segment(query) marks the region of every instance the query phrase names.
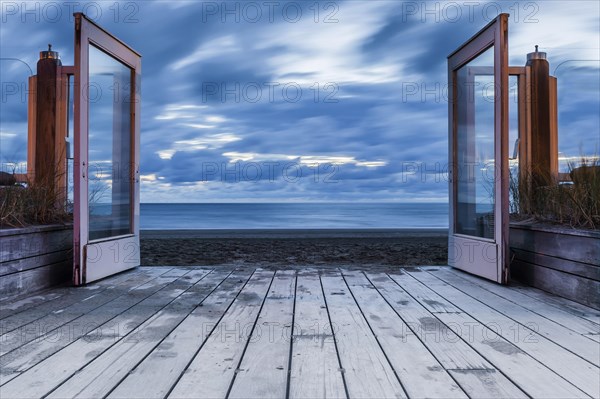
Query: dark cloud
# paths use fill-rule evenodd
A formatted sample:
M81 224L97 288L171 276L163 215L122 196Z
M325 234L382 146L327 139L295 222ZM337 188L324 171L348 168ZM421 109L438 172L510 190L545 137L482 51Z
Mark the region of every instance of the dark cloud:
M488 22L478 8L471 21L466 13L459 21L452 21L449 14L423 14L423 8L447 7L442 2L342 1L333 3L280 2L271 19L267 8L255 22L249 8L223 14L223 2L84 2L76 6L94 11L97 4L102 8L97 22L143 54L143 87L141 169L144 177L142 200L169 200L231 200L255 198L270 200L445 200L448 186L441 174L447 158L446 56ZM600 144L598 136L598 63L559 70L561 151L572 156ZM73 62L73 22L64 9L63 16L54 22L43 17L36 21L32 15L2 15L0 57L19 58L35 69L38 53L51 41L66 65ZM22 163L26 157L26 95L10 94L12 81L20 88L30 74L23 64L1 61L2 100L0 155ZM527 30L527 47L550 31L539 24L522 24L523 14L513 26L516 32ZM566 49L550 62L555 66L564 60L581 58L575 49ZM547 6L539 19L565 18L559 6ZM223 88L237 90L237 101L232 94L223 97ZM302 18L292 22L296 5L301 8ZM227 7L246 7L243 2L229 2ZM303 96L295 100L292 92L299 87ZM299 170L302 176L296 179L285 174ZM597 33L597 21L590 24L590 34ZM257 165L262 168L260 178L253 178ZM318 167L307 165L307 159L317 159ZM569 26L588 26L569 19ZM266 163L275 164L269 175ZM331 158L344 161L332 166ZM255 86L262 88L258 99ZM223 170L231 172L223 178Z

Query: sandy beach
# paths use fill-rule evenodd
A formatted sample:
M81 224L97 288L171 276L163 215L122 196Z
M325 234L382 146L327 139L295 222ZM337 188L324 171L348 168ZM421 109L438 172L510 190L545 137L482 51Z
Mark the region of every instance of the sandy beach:
M148 266L161 265L197 265L244 264L259 265L263 267L299 266L368 266L377 267L431 265L445 265L447 261L447 229L404 229L322 230L145 230L141 232L141 247L142 265Z

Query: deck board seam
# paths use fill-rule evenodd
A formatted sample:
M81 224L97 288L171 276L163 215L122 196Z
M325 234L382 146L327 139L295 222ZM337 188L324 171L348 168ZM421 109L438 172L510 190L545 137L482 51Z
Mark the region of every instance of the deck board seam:
M543 362L538 359L522 348L518 347L522 352L534 360L542 366L547 369L555 375L569 384L578 390L586 396L592 397L583 391L577 386L567 379L555 371ZM472 314L465 312L471 318L478 322L488 330L493 331L484 323ZM433 276L437 279L443 282L464 293L463 291L462 291L438 277L428 271L425 271L429 274ZM526 394L531 397L525 389L525 387L523 387L518 384L512 379L506 376L512 382L522 390ZM455 306L460 309L458 305L452 302L445 297L441 294L436 292L438 295L454 305ZM501 335L497 335L503 340L514 346L514 344L509 341ZM481 303L484 303L474 298L467 294L471 298ZM490 364L494 365L493 362L486 358ZM410 276L414 278L422 284L425 285L413 276ZM497 310L490 307L492 310L497 311ZM546 337L540 336L544 339Z
M289 399L291 386L291 377L293 357L294 330L295 329L296 315L297 290L298 284L298 274L297 269L294 274L295 278L294 287L294 298L292 310L292 324L290 340L288 359L288 365L286 385L286 399Z
M521 326L530 331L537 334L567 351L597 368L599 368L599 365L595 364L589 360L583 357L579 354L564 346L555 340L532 329L527 325L520 322L501 310L495 308L475 297L471 295L465 290L460 288L448 281L432 273L428 272L429 274L434 276L441 281L451 286L474 300L499 313ZM592 342L596 342L596 341L578 332L572 330L566 327L561 324L547 318L520 305L518 305L522 308L533 313L578 335L584 337ZM492 292L478 285L477 285L486 291L491 293L514 304L515 303ZM461 279L467 282L470 280Z
M135 333L137 327L126 334L113 342L112 344L107 347L86 363L78 368L75 372L65 379L51 390L44 395L44 397L47 397L66 383L74 376L78 374L81 370L108 351L116 344L124 339L128 339L129 335ZM180 297L180 296L188 290L186 290L175 297L161 307L155 312L151 314L146 318L142 320L138 327L142 325L168 306ZM167 284L156 292L160 292L170 286L174 284L185 277L189 273L193 270L191 270L183 275L176 278L172 282ZM154 293L145 298L148 298L157 293ZM73 341L68 345L72 344L77 341ZM121 312L118 316L125 312Z
M333 339L334 346L336 350L339 368L343 383L345 392L346 398L351 398L346 380L346 374L342 363L337 341L334 325L331 318L329 307L322 280L322 275L319 270L319 282L321 289L323 299L327 313L328 320L331 327Z
M482 353L461 336L457 334L457 336L471 348L475 352L484 359L490 364L509 381L530 398L533 398L523 387L511 378L506 374ZM443 298L454 306L460 309L457 305L440 294L430 288L417 279L411 274L407 273L407 275L414 279L418 283L429 289L438 295ZM402 287L396 280L392 278L392 282L393 281L402 289L415 300L422 305L422 302L417 299L409 292ZM442 320L436 317L443 325L450 329L450 327ZM459 313L467 315L475 320L477 320L472 316L468 313L463 311ZM422 268L423 272L428 272L428 271ZM500 338L504 339L503 337Z
M400 385L406 398L410 399L408 392L398 373L394 367L388 355L385 351L379 339L372 326L359 303L358 302L350 286L347 281L345 276L342 270L339 270L340 275L350 294L354 302L358 308L362 317L363 317L369 330L376 340L377 344L394 374Z
M266 300L269 295L272 286L278 271L275 271L271 277L271 280L263 298L259 309L254 320L251 331L248 334L244 348L240 356L240 358L234 372L230 383L226 393L225 398L228 399L231 391L235 382L238 372L242 363L248 347L254 332L261 313L262 313Z
M593 323L600 325L600 315L598 310L551 293L538 288L524 285L519 283L511 287L520 293L534 299L541 300L531 293L539 291L538 295L546 295L547 297L544 302L550 306L564 311L575 317L590 321ZM583 308L586 310L565 307L564 304L555 303L555 301L567 301L569 306L574 306Z
M59 325L56 326L50 330L44 332L43 336L37 337L32 340L22 343L18 346L0 355L0 358L20 348L29 343L42 338L68 324L76 321L87 314L113 302L116 300L125 296L132 290L149 283L161 277L165 273L163 273L125 290L121 293L108 301L88 310L80 315ZM22 328L27 328L25 327L49 315L49 313L41 317L9 331L5 332L0 336L1 341L5 335ZM90 297L84 298L79 301L67 306L63 309L67 309L78 304L109 290L111 288L108 288L97 293L93 293Z
M570 327L558 321L552 319L538 312L537 311L518 302L516 302L506 297L488 289L484 284L480 284L477 282L466 278L459 273L457 273L454 271L448 271L452 274L458 277L466 282L471 283L476 285L487 292L512 303L543 318L561 326L580 335L593 334L600 334L600 333L582 333L573 329ZM588 320L579 316L573 315L584 320ZM538 299L533 300L544 303ZM566 313L563 309L558 309L560 310Z
M378 295L385 301L392 310L398 317L417 338L425 348L442 368L446 370L446 374L452 379L463 392L468 398L470 396L458 382L451 373L448 373L448 369L445 368L440 360L427 345L423 341L419 335L414 330L411 326L409 322L406 321L382 293L364 271L361 272L369 282L373 288L377 291ZM390 277L386 272L386 276ZM390 278L390 281L395 281ZM349 284L346 282L347 286Z
M206 336L206 337L190 359L179 375L175 380L172 385L167 392L164 397L167 398L170 396L175 387L181 380L183 376L186 372L197 356L217 327L225 315L239 296L250 280L256 273L257 269L254 269L246 279L246 280L229 304L214 324L210 331ZM238 269L236 268L234 271Z
M115 315L94 328L93 331L104 326L136 306L145 300L154 295L165 289L170 285L174 283L180 279L178 277L177 279L167 284L155 291L149 293ZM19 375L24 373L36 366L38 364L42 362L73 344L78 340L84 337L89 334L83 334L83 335L73 340L55 352L38 361L37 363L23 370L14 369L14 371L19 372ZM147 284L156 279L153 279L137 286L138 287ZM122 297L127 294L124 294L114 299L116 300ZM10 380L0 385L0 386L10 382ZM10 379L12 380L18 376L16 376ZM63 325L56 328L60 328L64 326ZM106 305L113 301L111 301L104 305ZM3 354L0 358L4 356ZM159 278L160 276L155 277Z
M203 297L201 301L188 311L186 315L177 323L161 338L158 341L142 358L131 368L130 373L136 369L146 358L152 354L157 347L161 345L168 336L182 323L187 319L187 317L199 307L200 307L209 296L216 291L221 284L231 276L235 270L231 270L212 290ZM114 390L128 377L129 373L121 378L106 394L104 397L109 397ZM201 282L207 277L212 274L214 274L216 269L213 268L204 276L193 285L188 288L182 295L189 290Z
M137 270L133 273L129 272L117 277L116 281L111 284L104 287L93 294L99 294L106 291L116 284L120 284L125 280L138 274L142 274L143 270ZM61 298L65 298L66 295L75 295L75 293L71 294L67 293L54 298L53 298L46 302L46 301L36 304L35 305L9 315L0 319L0 323L7 318L12 317L27 311L32 310L39 307L47 304ZM169 268L160 274L148 280L148 282L165 274L174 268ZM18 327L8 331L0 331L2 335L3 335L12 331L22 326ZM46 316L44 315L36 319L30 321L24 325L34 322ZM74 302L73 304L67 306L67 308L76 304L78 302ZM97 285L97 283L93 283L90 285ZM73 288L71 287L64 287L67 288ZM104 281L108 283L108 280Z

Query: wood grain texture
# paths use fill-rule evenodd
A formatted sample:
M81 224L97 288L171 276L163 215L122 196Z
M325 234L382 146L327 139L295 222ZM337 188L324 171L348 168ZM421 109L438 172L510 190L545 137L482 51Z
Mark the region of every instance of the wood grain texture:
M394 276L402 288L388 276L384 274L367 274L373 285L378 289L381 294L411 328L412 332L421 340L466 393L470 397L499 397L522 398L527 397L520 389L450 329L409 294L416 285L421 285L413 277L394 272Z
M0 302L14 297L21 297L57 285L69 282L71 278L72 268L72 229L67 226L54 226L43 229L39 228L32 228L14 229L13 233L4 231L0 244Z
M266 295L273 279L274 273L269 271L257 271L228 310L208 339L186 370L169 395L170 398L217 398L226 396L251 334Z
M321 277L323 290L336 341L341 364L344 371L345 379L349 397L355 397L366 398L370 397L385 398L407 398L406 394L384 353L346 285L340 273L331 273Z
M465 273L454 272L450 269L448 271L459 277L477 285L484 289L528 310L559 324L563 327L583 335L590 334L600 334L600 325L588 319L580 317L573 317L573 314L560 308L553 306L546 302L535 299L509 287L496 284L490 282Z
M558 308L575 316L583 318L600 325L600 310L595 309L585 305L572 301L560 296L543 291L534 287L514 284L510 284L512 290L536 299L541 302L546 303L556 308Z
M394 311L366 277L362 273L344 271L343 276L362 313L398 377L409 397L448 398L467 398L467 396L418 337L413 332L410 328Z
M534 251L541 254L570 260L595 266L600 268L600 245L597 244L600 240L600 235L596 232L587 235L582 235L575 232L571 234L564 230L560 231L554 231L523 227L514 224L510 226L510 246L522 250Z
M274 279L261 311L255 327L238 369L228 397L241 399L250 398L272 398L277 399L287 396L288 370L291 342L296 279L294 271L278 271Z
M462 292L484 304L493 303L495 312L501 313L506 318L521 325L563 348L586 360L597 367L600 366L600 345L590 345L590 339L564 326L538 314L534 310L530 310L495 294L474 283L447 270L440 270L435 275ZM593 333L596 331L588 331Z
M600 252L600 234L594 231L572 230L564 228L511 224L510 229L510 244L514 257L511 266L511 275L516 279L528 285L533 286L594 308L600 310Z
M3 302L6 326L17 327L4 336L13 348L0 357L0 391L2 398L75 397L148 398L181 397L285 397L295 398L408 397L587 398L600 396L600 368L557 342L573 335L592 353L599 346L594 329L597 311L535 289L519 286L501 287L444 267L403 269L388 274L379 271L324 269L296 269L267 270L219 266L215 268L176 267L172 268L142 268L103 280L90 286L53 289L30 298ZM26 334L28 342L14 347L13 335L37 324L46 321L52 329L39 341ZM531 320L552 331L542 331L527 322ZM79 323L89 324L91 331L77 330ZM51 334L67 330L73 335Z
M60 326L38 339L32 341L0 357L0 364L1 368L0 375L3 383L7 382L86 334L90 331L100 327L122 313L130 309L148 297L159 291L172 282L174 278L166 278L162 279L155 279L138 287L134 290L115 297L115 299L87 313L80 317Z
M289 393L290 398L308 399L317 398L345 398L346 394L332 329L329 320L328 314L323 295L318 271L314 270L299 271L296 292L296 302Z
M134 289L156 278L166 271L158 270L151 273L138 273L125 276L114 285L100 285L86 289L74 291L72 295L59 298L46 306L41 305L37 307L1 320L0 327L2 346L0 350L0 356L5 354L33 340L47 335L63 325L79 318L89 312L113 300L115 297Z
M121 339L126 339L136 328L161 309L174 300L173 292L167 289L158 291L130 309L90 332L18 376L13 380L1 386L2 391L7 394L11 393L15 397L41 397L47 394L76 373L79 369L84 367ZM163 282L158 280L147 283L147 285ZM170 276L169 281L173 282L178 279ZM139 290L144 290L145 286L140 286Z
M127 339L120 340L99 356L89 363L70 379L55 390L48 397L53 398L76 397L81 398L104 397L154 348L198 303L205 296L222 280L223 276L218 276L217 281L209 281L208 285L195 292L190 290L209 273L205 270L191 270L170 285L170 296L174 299L166 306L157 312L128 335Z
M434 294L437 301L447 301L458 305L464 313L439 313L437 317L487 359L492 364L514 382L526 393L535 397L586 397L585 392L595 393L600 386L596 381L600 379L597 368L586 361L547 339L526 326L518 323L483 303L473 298L437 277L438 271L433 274L408 272ZM593 350L593 342L589 340L590 346Z
M228 277L180 324L120 383L109 396L115 398L162 398L166 397L211 333L253 273L249 270L242 269L235 271Z
M513 261L512 277L526 284L580 303L598 310L600 310L600 297L597 292L600 292L600 282L590 279L579 277L539 265L517 259Z

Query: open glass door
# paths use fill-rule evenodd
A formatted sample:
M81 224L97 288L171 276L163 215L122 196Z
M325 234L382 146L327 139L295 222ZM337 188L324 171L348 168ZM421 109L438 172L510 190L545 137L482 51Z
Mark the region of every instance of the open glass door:
M139 54L80 13L76 13L75 20L74 163L74 284L84 284L138 266L140 262L139 241L139 173L140 97L141 58Z
M508 160L508 53L507 33L508 14L502 14L448 57L449 83L449 119L450 201L449 265L500 283L506 282L507 275L509 175Z

